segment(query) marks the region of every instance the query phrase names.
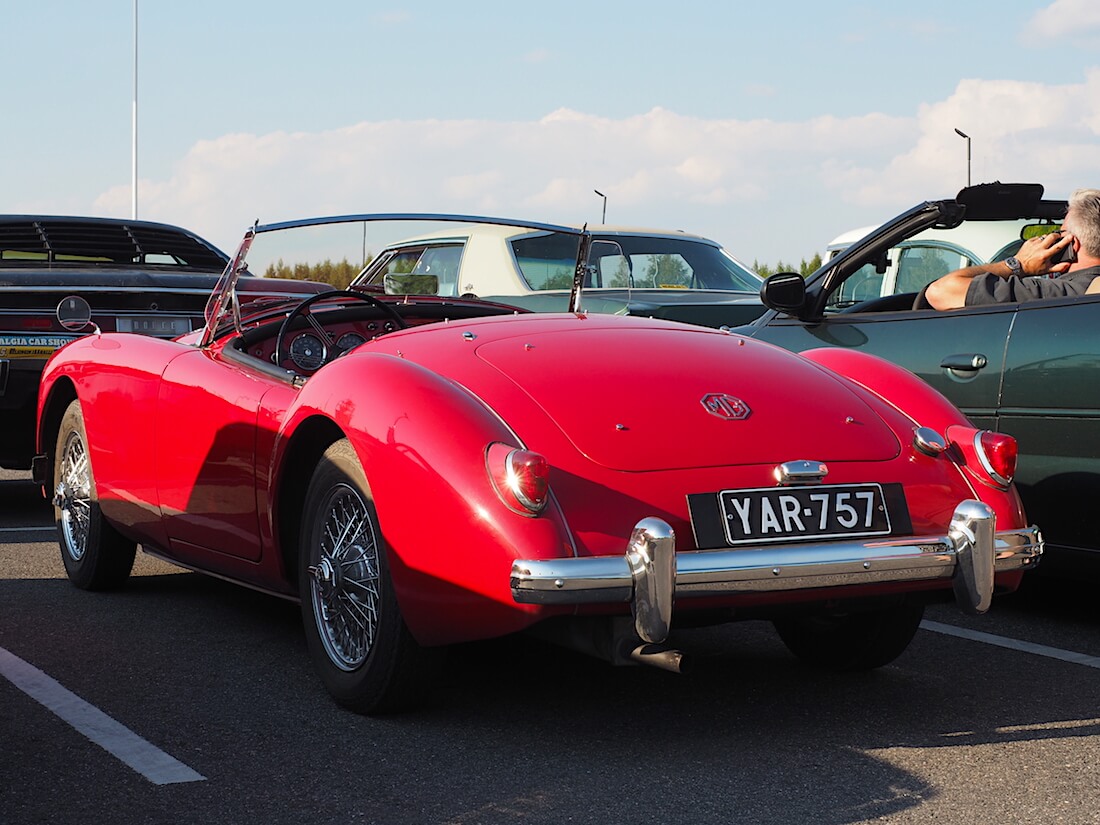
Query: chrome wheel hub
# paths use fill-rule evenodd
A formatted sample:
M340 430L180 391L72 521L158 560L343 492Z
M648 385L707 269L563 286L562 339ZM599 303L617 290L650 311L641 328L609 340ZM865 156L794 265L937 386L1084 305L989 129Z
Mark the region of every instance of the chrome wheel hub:
M379 589L380 572L375 528L364 500L355 488L342 484L335 487L328 496L317 547L310 548L316 563L309 566L310 594L315 623L327 654L334 664L349 672L361 665L368 656L377 631L380 596Z

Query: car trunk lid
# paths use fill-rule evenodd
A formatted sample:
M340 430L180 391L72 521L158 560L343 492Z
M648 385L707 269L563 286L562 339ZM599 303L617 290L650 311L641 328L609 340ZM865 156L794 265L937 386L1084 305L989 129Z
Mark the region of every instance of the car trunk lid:
M713 466L747 465L804 459L819 461L875 461L896 458L901 446L891 430L851 385L802 358L761 342L704 330L667 330L660 335L639 328L613 329L597 327L582 334L540 332L524 337L490 341L478 347L477 356L503 373L532 398L581 453L606 468L625 471L650 471Z

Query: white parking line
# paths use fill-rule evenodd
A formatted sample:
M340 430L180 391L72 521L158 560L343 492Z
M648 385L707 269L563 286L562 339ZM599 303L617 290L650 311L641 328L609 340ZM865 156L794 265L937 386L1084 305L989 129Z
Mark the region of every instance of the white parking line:
M48 675L0 646L0 674L29 696L43 705L87 738L157 785L202 781L206 778L167 754L68 690Z
M1096 657L1039 644L1023 641L927 620L923 620L920 625L922 629L997 646L1003 647L1094 668L1100 669L1100 657Z

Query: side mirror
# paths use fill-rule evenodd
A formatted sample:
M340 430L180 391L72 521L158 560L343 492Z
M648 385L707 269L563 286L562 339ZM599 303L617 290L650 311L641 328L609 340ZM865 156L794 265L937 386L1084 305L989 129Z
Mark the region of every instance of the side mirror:
M761 298L765 306L775 310L794 314L798 314L804 306L806 295L805 279L797 273L778 273L768 277L762 286L760 292Z

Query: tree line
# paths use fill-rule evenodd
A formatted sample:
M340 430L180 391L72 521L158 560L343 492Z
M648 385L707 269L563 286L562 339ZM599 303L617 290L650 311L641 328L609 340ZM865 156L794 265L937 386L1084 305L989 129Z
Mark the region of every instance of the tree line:
M809 261L802 259L799 265L779 261L773 266L753 260L752 269L763 278L779 272L798 272L805 278L823 265L821 254L815 254Z
M280 258L277 262L268 266L262 276L269 278L275 278L316 281L331 285L335 289L346 289L366 264L354 264L345 259L336 263L328 259L318 264L296 263L289 266Z

